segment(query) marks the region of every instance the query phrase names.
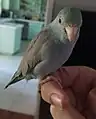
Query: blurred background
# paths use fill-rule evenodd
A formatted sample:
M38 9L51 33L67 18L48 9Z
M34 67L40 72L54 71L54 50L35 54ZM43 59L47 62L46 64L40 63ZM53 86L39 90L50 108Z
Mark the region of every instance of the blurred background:
M38 109L38 103L36 102L40 102L40 106L39 117L38 116L36 117L42 119L49 118L47 119L52 118L49 111L49 104L48 104L41 99L39 100L37 96L37 92L38 80L32 80L28 82L24 81L19 82L11 86L6 90L4 90L4 86L8 83L10 79L18 67L20 62L29 43L42 29L45 25L49 24L56 16L59 11L65 6L73 6L80 8L83 16L83 24L81 28L80 35L79 39L73 52L69 59L64 65L68 66L73 65L83 65L91 67L95 69L96 69L96 57L95 55L96 49L96 1L94 0L79 0L81 1L73 0L69 0L65 1L61 0L0 0L0 119L7 119L11 117L13 119L20 118L28 119L32 119L34 115L35 117L36 111L36 106Z

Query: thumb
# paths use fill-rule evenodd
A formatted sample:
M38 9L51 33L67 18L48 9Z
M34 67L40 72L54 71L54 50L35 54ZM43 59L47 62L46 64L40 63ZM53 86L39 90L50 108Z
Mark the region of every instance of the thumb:
M61 92L61 94L56 93L52 93L50 97L50 99L51 105L55 105L53 106L57 107L62 110L63 108L67 108L67 107L69 104L69 99L66 93L63 93L63 96Z
M51 104L50 110L51 114L54 119L84 119L86 118L82 116L74 107L70 106L66 109L61 110L58 108L52 105Z

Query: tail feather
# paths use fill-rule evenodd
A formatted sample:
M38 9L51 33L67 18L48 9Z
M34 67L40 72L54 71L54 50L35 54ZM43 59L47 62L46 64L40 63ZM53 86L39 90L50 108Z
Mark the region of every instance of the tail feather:
M8 88L9 86L20 81L24 79L24 75L23 77L22 73L17 74L19 73L17 71L13 76L10 82L6 85L4 89Z

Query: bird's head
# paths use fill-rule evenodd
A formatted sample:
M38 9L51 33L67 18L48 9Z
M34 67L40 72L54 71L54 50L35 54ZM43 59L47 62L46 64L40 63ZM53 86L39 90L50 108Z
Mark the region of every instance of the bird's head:
M77 34L80 30L80 28L82 24L82 17L81 12L79 8L74 8L66 7L62 9L58 14L55 20L54 21L59 28L63 31L64 31L64 33L70 42L71 41L72 41L76 39L77 35Z

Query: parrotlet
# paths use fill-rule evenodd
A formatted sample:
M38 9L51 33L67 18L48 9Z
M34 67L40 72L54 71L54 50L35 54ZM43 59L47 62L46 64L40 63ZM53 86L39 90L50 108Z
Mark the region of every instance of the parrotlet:
M78 8L68 7L64 7L58 14L54 20L41 30L31 42L30 42L28 47L21 61L19 66L14 75L13 74L11 81L4 87L6 88L12 84L13 84L24 79L28 80L27 81L32 79L34 78L42 80L45 79L43 78L54 72L58 69L67 61L70 56L77 41L79 36L81 25L82 27L82 17L81 10Z

